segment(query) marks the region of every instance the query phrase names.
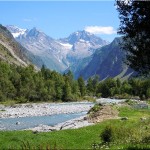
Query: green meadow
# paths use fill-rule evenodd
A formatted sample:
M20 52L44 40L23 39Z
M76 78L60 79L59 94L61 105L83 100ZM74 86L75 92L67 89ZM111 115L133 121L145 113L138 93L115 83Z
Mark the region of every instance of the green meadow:
M0 131L0 149L57 149L103 149L107 148L112 149L150 149L150 109L134 109L129 106L121 107L113 106L114 108L119 110L119 119L114 119L105 121L94 125L77 129L71 129L51 132L43 133L42 132L34 133L31 131ZM122 117L126 118L128 120L120 119Z

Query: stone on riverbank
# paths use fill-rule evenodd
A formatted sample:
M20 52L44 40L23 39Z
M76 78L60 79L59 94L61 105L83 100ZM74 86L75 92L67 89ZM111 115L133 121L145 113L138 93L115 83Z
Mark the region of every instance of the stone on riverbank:
M58 104L54 103L47 103L35 104L37 103L29 104L17 104L12 107L11 106L7 106L1 105L1 109L2 108L6 111L1 111L0 116L0 118L13 118L33 116L44 116L58 114L64 114L86 112L95 104L89 103L85 103L85 105L81 105L82 103L78 102L80 103L62 103Z
M35 131L36 133L41 132L47 132L56 131L68 129L75 129L91 125L95 124L94 123L90 123L86 120L83 119L87 116L86 115L75 119L74 119L61 123L58 124L54 126L43 125L39 125L38 127L27 129L25 130L32 130L34 134Z

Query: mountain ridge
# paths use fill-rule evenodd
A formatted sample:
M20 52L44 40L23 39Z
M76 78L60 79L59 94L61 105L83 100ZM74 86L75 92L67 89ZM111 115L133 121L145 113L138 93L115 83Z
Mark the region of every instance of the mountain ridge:
M39 57L35 55L34 55L25 48L19 43L17 42L9 30L5 27L1 25L0 26L0 43L1 49L0 53L1 59L10 63L13 64L24 66L26 66L32 63L37 67L35 68L39 68L41 67L43 63Z
M90 77L95 75L99 75L100 76L100 80L103 80L110 77L115 78L123 78L128 77L129 79L132 75L136 74L133 70L126 65L123 60L124 60L125 56L125 52L121 50L119 43L121 42L122 38L115 38L110 44L105 46L101 48L96 50L96 51L93 55L91 61L80 71L80 75L84 77L84 79L88 79Z
M18 32L19 37L16 37L16 40L20 43L27 49L35 55L39 56L42 60L47 68L61 72L65 71L68 67L75 63L79 61L79 60L92 55L97 47L101 47L106 44L109 43L92 34L85 31L78 31L71 34L66 38L64 38L56 40L45 34L44 32L40 31L36 28L35 27L30 30L26 29L20 29L16 30L16 25L14 31L13 30L11 25L11 27L11 32L20 31L25 30L24 34L19 34ZM9 26L6 27L9 29Z
M7 60L7 57L11 58L10 63L12 63L23 66L28 66L26 65L30 62L29 61L24 52L25 52L25 49L22 48L20 44L16 42L13 36L4 26L0 25L0 37L1 53L1 59L5 60L6 58ZM7 52L7 54L4 51L4 48ZM4 57L4 52L5 54L5 55Z
M55 70L62 73L70 70L73 72L76 79L81 75L86 79L90 77L95 75L99 75L101 80L111 77L115 78L124 78L128 77L128 78L134 74L134 71L123 63L123 59L126 53L120 49L119 44L122 38L116 38L110 43L88 32L84 31L76 31L71 34L66 38L61 38L57 40L54 39L35 27L30 30L26 29L21 29L16 30L16 25L14 30L21 32L25 30L24 34L21 34L15 39L20 43L27 49L35 55L37 55L42 61L45 66L51 70Z

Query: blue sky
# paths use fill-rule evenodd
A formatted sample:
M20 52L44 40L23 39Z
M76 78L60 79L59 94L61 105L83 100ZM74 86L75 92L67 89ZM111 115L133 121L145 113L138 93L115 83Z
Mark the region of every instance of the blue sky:
M30 29L36 27L44 32L48 35L54 38L61 38L69 36L73 32L86 29L86 30L99 36L107 40L111 41L117 36L116 31L119 26L118 12L116 10L114 6L114 1L25 1L27 2L19 1L0 1L0 23L4 25L15 25L22 28L26 28Z

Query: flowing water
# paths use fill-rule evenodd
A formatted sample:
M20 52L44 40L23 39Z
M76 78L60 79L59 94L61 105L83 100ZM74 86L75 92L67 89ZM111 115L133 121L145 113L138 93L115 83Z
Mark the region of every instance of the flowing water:
M53 126L59 123L60 123L73 119L83 116L88 112L83 111L85 112L81 111L83 112L79 112L64 114L65 113L59 114L50 115L42 116L36 116L13 118L1 118L0 121L0 130L20 130L25 129L32 128L36 127L40 125L48 125ZM66 103L50 104L49 107L53 106L60 107L60 109L62 105L63 109L67 104L67 107L70 106L76 107L77 105L80 106L87 106L85 105L93 106L94 104L95 103L83 102L73 102L71 103Z
M77 118L86 114L86 112L82 112L78 113L66 114L62 114L47 116L38 116L28 117L14 118L10 118L0 119L0 130L19 130L31 128L36 127L42 124L44 125L48 125L53 126L59 123L61 123L67 121L71 119Z
M75 113L64 114L59 114L43 116L35 116L29 117L11 118L1 118L0 121L0 130L20 130L25 129L32 128L36 127L40 125L48 125L53 126L59 123L60 123L73 119L83 116L88 112L77 112ZM80 102L76 102L72 103L64 103L54 104L50 104L49 107L53 106L57 106L59 107L67 105L73 105L75 108L76 106L77 105L83 106L88 105L92 106L95 104L93 103L89 103L85 102L79 103ZM124 101L126 100L119 100L106 98L102 98L97 100L97 103L119 103Z

